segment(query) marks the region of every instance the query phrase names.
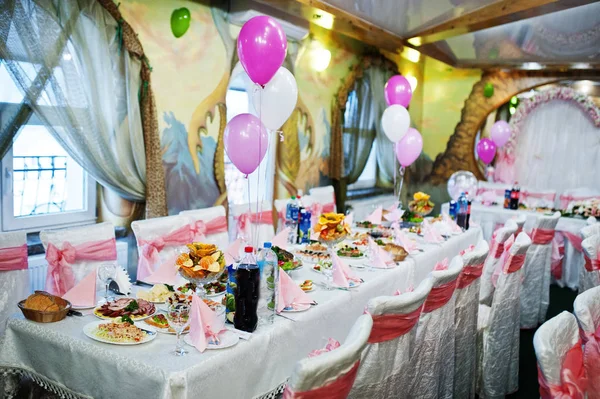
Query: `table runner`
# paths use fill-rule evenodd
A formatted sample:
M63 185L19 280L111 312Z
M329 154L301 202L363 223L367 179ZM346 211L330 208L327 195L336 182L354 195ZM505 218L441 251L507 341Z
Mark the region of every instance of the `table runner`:
M79 393L96 397L165 398L215 397L250 398L263 395L279 387L288 378L297 362L318 346L324 336L343 340L356 320L362 313L369 299L384 294L392 295L397 289L405 290L411 285L416 286L428 275L437 261L446 257L451 258L470 245L475 245L481 238L480 228L474 228L443 243L434 245L419 243L426 250L408 258L396 268L371 271L361 269L356 273L366 281L358 289L326 291L320 287L309 295L320 304L306 312L285 315L296 321L277 317L274 324L260 326L249 341L241 341L234 347L221 350L210 350L200 353L188 346L189 356L180 358L170 354L175 345L175 336L161 335L149 343L137 346L118 346L94 342L82 333L83 325L98 319L93 316L69 317L59 323L39 324L13 317L8 323L5 340L0 347L0 365L26 368ZM316 282L323 281L323 276L312 271L307 263L302 269L293 272L292 277L295 281L310 279Z

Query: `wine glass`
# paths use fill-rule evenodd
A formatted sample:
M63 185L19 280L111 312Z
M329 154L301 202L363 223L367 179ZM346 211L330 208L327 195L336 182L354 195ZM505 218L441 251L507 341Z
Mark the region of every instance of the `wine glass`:
M98 276L101 281L105 284L105 292L104 299L105 303L108 303L115 298L109 297L108 293L109 285L110 281L116 279L117 266L113 263L105 263L101 264L98 270Z
M191 305L186 304L182 303L175 303L168 306L167 314L167 318L169 322L170 327L175 331L177 339L176 346L174 353L178 356L183 356L189 352L185 350L181 342L181 334L189 324L189 320Z

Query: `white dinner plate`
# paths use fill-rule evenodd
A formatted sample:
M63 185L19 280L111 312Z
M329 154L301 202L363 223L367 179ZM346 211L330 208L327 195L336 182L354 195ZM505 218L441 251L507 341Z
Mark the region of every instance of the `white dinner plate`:
M295 309L291 307L289 308L285 308L281 311L287 313L303 312L311 308L311 305L309 304L297 304L296 306L297 308Z
M86 310L93 309L97 306L96 305L88 306L78 306L72 305L71 308L73 310Z
M208 294L207 292L206 297L208 297L208 298L221 296L227 293L225 292L227 291L223 291L223 292L212 294Z
M324 274L322 270L317 270L313 268L315 267L311 267L311 270L317 273Z
M212 343L208 343L207 348L211 350L228 348L233 346L237 344L239 340L239 336L235 333L226 329L225 331L221 332L218 336L220 340L220 344L216 345ZM191 339L189 335L185 335L184 342L192 347Z
M364 253L359 256L354 257L350 256L346 256L338 255L340 258L350 260L357 260L364 259L365 257Z
M155 328L144 323L139 325L135 323L134 324L142 329L154 332L154 334L147 334L145 338L138 342L116 342L105 339L101 337L96 336L94 332L100 324L105 324L111 321L95 321L87 324L83 327L84 334L90 338L99 342L116 345L127 346L133 345L137 345L149 342L155 339L157 335Z
M153 313L148 315L140 316L130 316L131 319L135 322L144 320L156 314L157 310L157 308L155 305L155 309ZM101 307L95 307L94 310L93 314L97 317L104 320L114 320L119 318L122 316L112 317L104 316L96 312Z

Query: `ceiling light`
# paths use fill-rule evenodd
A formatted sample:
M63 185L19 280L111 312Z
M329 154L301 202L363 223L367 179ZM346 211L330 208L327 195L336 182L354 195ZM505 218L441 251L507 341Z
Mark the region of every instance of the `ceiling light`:
M334 22L334 17L332 14L325 12L321 12L313 15L312 22L326 29L331 30L333 26Z
M591 64L587 63L575 63L570 67L573 69L589 69L591 68Z
M314 42L313 48L311 52L311 64L312 68L318 72L322 72L326 70L331 60L331 52L327 49L322 46L319 42Z
M544 66L538 63L534 62L528 62L522 64L522 69L527 70L540 70L544 68Z
M420 52L417 50L408 47L404 47L401 54L402 57L414 63L418 63L420 59Z
M589 80L581 80L583 81L578 81L576 84L577 90L583 93L588 95L592 92L594 84L595 83Z
M416 37L409 39L408 42L413 45L418 47L422 45L422 41L421 37Z

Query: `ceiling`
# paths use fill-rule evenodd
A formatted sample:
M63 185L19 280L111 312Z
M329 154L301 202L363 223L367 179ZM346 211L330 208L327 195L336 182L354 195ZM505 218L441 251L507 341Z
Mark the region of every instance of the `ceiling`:
M386 50L401 53L404 47L410 47L457 68L505 68L528 69L559 68L594 69L600 67L600 1L582 0L327 0L254 0L286 13Z

